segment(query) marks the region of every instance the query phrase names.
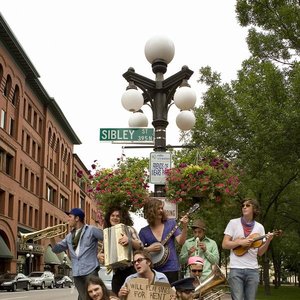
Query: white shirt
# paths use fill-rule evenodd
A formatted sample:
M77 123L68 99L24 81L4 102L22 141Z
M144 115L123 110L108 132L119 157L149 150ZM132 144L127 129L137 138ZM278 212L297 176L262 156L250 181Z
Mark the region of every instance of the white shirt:
M240 256L235 255L231 248L230 255L230 262L229 267L231 268L246 269L244 268L253 269L258 269L258 265L257 256L258 248L250 248L244 255ZM232 241L238 238L245 237L244 234L243 227L241 222L241 218L237 218L229 221L225 230L224 233L225 234L232 237ZM259 236L265 235L265 231L263 225L255 221L255 223L252 231L250 235L258 232Z

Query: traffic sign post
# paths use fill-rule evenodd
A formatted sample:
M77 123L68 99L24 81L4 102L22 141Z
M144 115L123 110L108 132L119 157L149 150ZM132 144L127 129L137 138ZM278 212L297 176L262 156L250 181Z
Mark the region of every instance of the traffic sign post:
M154 129L152 128L100 128L100 138L99 136L100 141L122 142L127 143L125 142L132 143L154 143Z

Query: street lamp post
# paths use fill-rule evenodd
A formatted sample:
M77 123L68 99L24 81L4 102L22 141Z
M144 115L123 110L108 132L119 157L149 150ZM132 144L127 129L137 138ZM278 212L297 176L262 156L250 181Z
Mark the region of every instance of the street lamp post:
M29 260L29 275L32 271L32 260L34 256L34 254L32 254L33 248L33 246L31 245L29 245L28 248L29 253L26 254L26 256Z
M125 109L134 112L129 121L130 127L146 127L148 123L147 119L140 109L145 103L151 107L153 119L152 124L155 130L154 143L154 151L167 152L166 141L166 129L168 125L168 112L170 107L173 103L181 110L176 119L177 126L182 130L189 130L195 125L195 117L192 110L196 102L196 93L189 87L188 80L194 72L184 65L181 70L168 78L164 80L164 74L166 73L168 64L172 61L175 52L174 43L165 37L157 36L148 40L145 46L145 56L152 66L152 70L155 75L155 81L136 73L133 68L129 68L123 75L129 84L126 91L123 95L121 101ZM157 197L163 197L165 193L163 184L155 184L154 189L154 195ZM141 93L138 88L143 92Z

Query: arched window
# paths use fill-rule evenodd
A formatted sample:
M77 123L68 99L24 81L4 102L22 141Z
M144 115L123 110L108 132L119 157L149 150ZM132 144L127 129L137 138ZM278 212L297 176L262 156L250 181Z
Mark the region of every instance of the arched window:
M51 128L49 128L48 133L48 143L51 147L52 132Z
M0 87L1 85L1 84L3 76L3 68L1 64L0 65Z
M19 101L19 97L20 91L19 87L16 83L13 96L12 100L12 104L16 106L17 105Z
M11 75L7 75L6 83L4 89L4 95L7 97L9 97L10 92L12 84L12 80L10 76Z

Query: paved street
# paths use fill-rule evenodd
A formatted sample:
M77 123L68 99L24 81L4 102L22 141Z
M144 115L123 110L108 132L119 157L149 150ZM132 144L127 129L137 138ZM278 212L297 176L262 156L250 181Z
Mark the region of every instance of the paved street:
M26 291L20 290L15 291L17 292L12 292L0 291L0 299L3 300L57 300L61 300L59 299L68 300L77 300L78 294L77 295L77 290L73 287L71 288L59 288L40 290L41 289L35 290Z

